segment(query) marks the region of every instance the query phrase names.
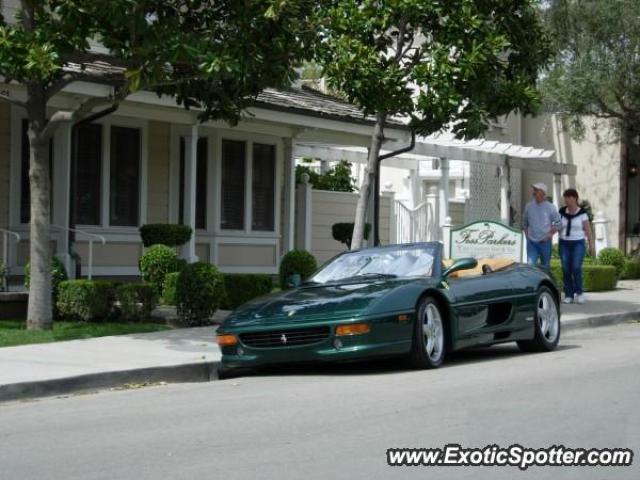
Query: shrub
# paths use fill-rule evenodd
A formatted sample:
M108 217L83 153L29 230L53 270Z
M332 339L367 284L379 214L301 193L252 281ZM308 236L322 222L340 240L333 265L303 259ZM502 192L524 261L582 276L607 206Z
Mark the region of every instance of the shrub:
M4 263L0 261L0 291L4 291L7 287L6 282L6 278L8 273L8 269Z
M254 298L270 293L273 287L273 282L270 275L262 274L223 274L226 297L221 308L228 309L234 309Z
M617 248L605 248L599 252L597 259L597 263L601 265L611 265L615 267L618 278L620 278L623 272L625 259L623 252Z
M180 272L173 272L166 275L164 281L162 297L162 302L167 305L176 305L176 289Z
M624 266L621 278L624 279L640 279L640 260L634 259L625 259Z
M222 274L212 265L202 262L197 262L188 265L180 272L176 288L176 302L179 324L183 326L196 326L210 324L209 319L216 311L224 298L224 282Z
M106 319L110 314L114 296L114 283L105 281L79 280L67 280L60 284L57 304L60 315L65 318L86 321L101 321Z
M62 262L58 257L52 256L50 261L51 269L51 283L52 297L53 313L54 317L58 316L57 302L61 283L68 280L68 276L65 268ZM28 289L30 285L30 263L26 263L25 270L24 286Z
M335 240L344 244L350 249L351 247L351 242L353 234L354 224L353 222L349 223L339 223L333 224L332 229L332 235ZM368 239L370 234L371 226L368 222L367 224L366 222L364 230L364 238Z
M126 283L117 286L115 290L116 299L119 306L119 313L122 319L128 321L146 321L149 317L156 304L156 297L150 285L139 283Z
M293 250L284 255L281 261L279 269L279 276L281 288L284 289L288 288L287 283L288 277L294 274L299 274L302 280L305 280L313 274L317 268L317 263L315 258L312 254L305 250Z
M177 258L176 252L171 248L165 245L156 244L146 250L140 261L140 269L143 280L151 285L155 294L160 297L162 294L164 279L167 274L178 270L181 264Z
M617 282L617 276L615 267L610 265L597 265L583 264L583 282L584 290L588 292L603 291L611 290L615 289ZM560 261L551 261L551 270L555 283L561 291L563 287L563 273Z
M170 224L148 224L140 227L140 234L144 246L149 247L153 245L160 244L172 247L180 246L186 243L190 240L193 233L191 227L186 225Z

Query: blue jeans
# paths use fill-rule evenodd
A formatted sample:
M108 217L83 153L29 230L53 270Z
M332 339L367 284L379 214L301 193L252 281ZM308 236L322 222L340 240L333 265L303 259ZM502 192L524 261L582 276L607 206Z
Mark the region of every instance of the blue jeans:
M582 265L586 250L585 244L584 240L571 241L565 240L560 240L559 245L559 249L562 265L564 281L564 288L565 296L569 298L573 298L574 294L581 295L583 291Z
M527 238L527 249L528 263L532 265L537 264L539 259L543 266L550 268L550 262L552 250L552 244L551 239L538 242Z

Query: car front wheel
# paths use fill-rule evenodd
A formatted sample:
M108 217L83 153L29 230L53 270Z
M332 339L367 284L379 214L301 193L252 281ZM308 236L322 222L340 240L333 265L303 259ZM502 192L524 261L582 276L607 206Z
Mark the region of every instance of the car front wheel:
M419 304L417 309L412 342L411 361L412 365L417 368L437 368L443 363L446 352L446 334L444 316L439 305L433 297L425 297Z
M556 297L548 287L543 286L538 291L535 307L534 316L534 338L530 340L517 341L518 346L522 351L529 352L546 352L554 350L559 342L560 334L560 318L559 309Z

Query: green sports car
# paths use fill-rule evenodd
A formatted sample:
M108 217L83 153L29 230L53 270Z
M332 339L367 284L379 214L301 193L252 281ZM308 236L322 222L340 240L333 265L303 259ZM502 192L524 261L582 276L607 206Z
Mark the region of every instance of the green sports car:
M345 252L327 263L307 281L289 290L256 299L235 310L218 329L217 340L222 352L222 369L294 362L359 360L375 357L406 356L415 367L434 368L441 365L447 353L466 348L515 341L523 351L551 351L557 346L560 335L559 293L549 273L540 267L505 261L464 258L448 264L442 260L442 244L434 242L385 246Z

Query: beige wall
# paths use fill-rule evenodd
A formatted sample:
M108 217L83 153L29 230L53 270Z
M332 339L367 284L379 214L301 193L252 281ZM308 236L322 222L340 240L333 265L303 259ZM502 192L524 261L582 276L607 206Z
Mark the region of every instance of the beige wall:
M218 247L218 266L223 267L275 267L277 264L277 254L275 245L230 244L221 244Z
M311 250L320 265L346 249L345 245L333 239L332 234L332 225L341 222L353 222L359 193L350 193L312 190L312 233ZM382 196L380 200L380 239L383 244L389 244L390 217L390 198Z
M612 135L606 124L602 123L594 129L592 120L585 120L586 131L584 140L578 141L572 139L569 133L564 130L557 116L546 115L541 117L523 119L523 144L555 150L556 159L561 163L577 165L576 177L562 175L562 190L571 187L576 188L582 198L590 201L594 214L600 210L609 221L609 241L614 246L619 246L618 241L620 190L619 174L620 170L620 144ZM522 192L523 202L528 201L528 185L541 181L547 183L551 195L552 175L542 172L523 172L523 187Z
M93 267L137 267L140 258L142 254L142 243L109 243L102 245L98 242L94 242L93 247ZM75 249L81 257L83 266L88 265L88 242L79 242L75 244Z
M149 121L148 150L148 190L147 223L168 223L169 219L169 198L170 166L170 124L161 122Z

